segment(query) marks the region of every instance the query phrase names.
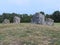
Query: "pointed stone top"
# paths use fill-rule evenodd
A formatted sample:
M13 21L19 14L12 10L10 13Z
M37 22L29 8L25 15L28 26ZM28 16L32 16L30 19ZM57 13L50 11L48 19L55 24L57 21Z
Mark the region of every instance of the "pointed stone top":
M20 17L16 16L15 16L13 20L13 22L18 24L19 22L20 24Z

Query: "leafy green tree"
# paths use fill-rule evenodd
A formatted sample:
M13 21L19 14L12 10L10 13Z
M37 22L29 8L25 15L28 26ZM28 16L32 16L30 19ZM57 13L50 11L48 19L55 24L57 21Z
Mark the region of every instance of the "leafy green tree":
M42 10L40 13L44 15L45 15L45 14Z
M60 11L56 11L52 14L52 18L56 21L54 22L60 22Z

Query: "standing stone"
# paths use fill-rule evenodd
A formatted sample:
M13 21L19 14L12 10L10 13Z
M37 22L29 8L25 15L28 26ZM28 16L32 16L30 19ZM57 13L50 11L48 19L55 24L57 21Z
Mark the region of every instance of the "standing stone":
M19 22L20 24L20 18L16 16L15 16L13 20L13 22L18 24Z
M54 20L50 18L47 18L46 21L46 25L54 25Z
M5 20L1 23L3 23L7 24L11 22L7 19L4 19Z
M32 23L39 24L44 24L45 22L45 16L40 13L35 13L32 18L31 21Z
M45 18L45 15L42 14L41 13L35 13L33 16L31 20L31 23L35 23L35 24L49 25L51 26L54 25L54 20L50 18L47 18L47 19ZM45 19L46 19L46 20Z

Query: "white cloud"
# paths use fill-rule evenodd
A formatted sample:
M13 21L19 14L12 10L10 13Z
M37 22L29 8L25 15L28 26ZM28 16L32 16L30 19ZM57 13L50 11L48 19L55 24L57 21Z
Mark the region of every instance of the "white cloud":
M60 10L59 6L60 8L59 4L60 6L60 0L0 0L0 8L2 11L0 11L0 12L4 12L4 11L7 12L5 11L14 12L33 12L31 13L38 11L43 10L41 11L49 12L49 13L55 10Z
M21 5L25 5L29 4L30 0L8 0L8 3L12 4Z

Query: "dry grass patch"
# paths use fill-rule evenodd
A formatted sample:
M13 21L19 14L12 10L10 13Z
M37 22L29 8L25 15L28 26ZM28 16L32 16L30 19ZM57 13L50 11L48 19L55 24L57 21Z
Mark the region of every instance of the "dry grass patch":
M0 43L4 43L0 45L6 45L4 44L8 45L12 44L10 45L15 45L15 44L18 45L60 45L59 41L60 43L59 39L60 41L60 28L56 26L52 26L40 25L27 23L23 23L19 24L0 24L0 40L1 42ZM14 41L15 41L15 42L14 43ZM16 44L16 43L17 43L18 44Z

